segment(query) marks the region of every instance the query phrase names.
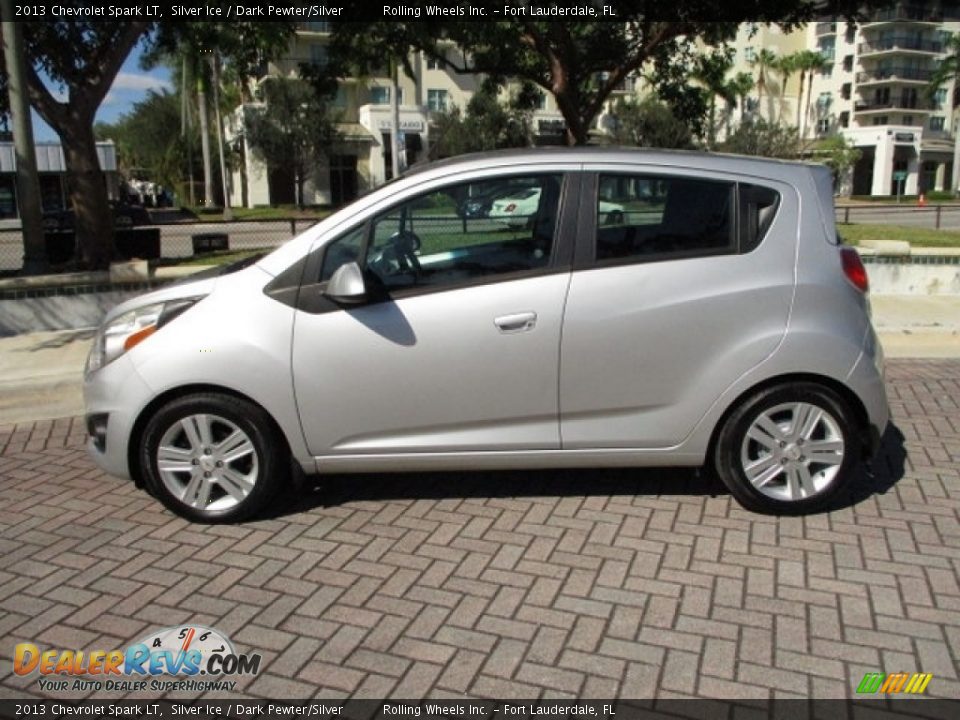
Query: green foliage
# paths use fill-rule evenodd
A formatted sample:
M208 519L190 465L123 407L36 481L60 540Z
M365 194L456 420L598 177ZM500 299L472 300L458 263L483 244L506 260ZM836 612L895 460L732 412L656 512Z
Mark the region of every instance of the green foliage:
M505 105L500 102L496 89L492 84L487 84L474 94L463 112L456 107L434 115L431 121L431 141L430 150L432 158L449 157L466 153L505 148L530 146L532 142L531 109L536 102L538 95L535 90L531 98L529 88L523 88Z
M653 98L647 98L640 102L632 99L621 99L613 109L612 114L615 122L612 134L615 142L621 145L664 148L687 149L693 147L693 138L690 128L676 118L670 108L665 104Z
M98 123L94 128L98 139L113 140L117 146L118 164L126 177L155 181L173 189L182 183L186 167L187 153L187 142L191 142L191 149L197 154L199 141L195 133L185 137L180 131L181 113L181 96L165 90L161 92L150 91L145 99L134 104L132 109L112 124Z
M854 166L863 153L842 135L834 135L824 140L816 152L816 158L831 169L833 176L835 189L841 177Z
M761 118L743 120L738 128L721 146L722 151L738 154L760 156L774 158L794 158L798 155L799 139L797 129L793 127L783 127L778 124L769 122Z
M246 119L247 138L255 154L271 168L287 168L292 171L297 188L297 199L302 206L303 185L309 175L338 139L335 122L325 99L318 95L310 83L298 79L271 77L260 85L261 99L264 105L248 108Z
M661 98L669 104L675 114L686 119L704 116L704 101L698 90L675 80L689 75L689 57L698 42L712 46L733 38L740 22L776 23L788 29L823 14L851 16L868 6L883 4L874 0L805 0L785 5L756 0L734 0L722 4L712 0L689 0L666 8L661 0L611 0L608 4L621 22L597 22L582 18L563 18L559 21L539 21L529 18L491 22L430 21L422 18L414 22L335 23L330 55L349 65L367 70L383 65L385 57L407 57L410 49L419 50L457 72L485 74L499 80L510 77L528 81L553 94L566 123L569 144L586 144L593 123L614 90L630 75L647 72Z

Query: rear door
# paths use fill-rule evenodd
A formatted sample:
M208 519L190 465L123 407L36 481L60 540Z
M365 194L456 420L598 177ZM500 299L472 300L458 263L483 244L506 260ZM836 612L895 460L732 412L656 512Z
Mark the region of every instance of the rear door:
M773 352L785 333L793 291L798 202L790 187L768 180L738 178L718 173L631 165L598 165L586 176L575 262L566 306L561 353L560 404L563 448L639 447L664 449L681 443L717 397L739 377Z

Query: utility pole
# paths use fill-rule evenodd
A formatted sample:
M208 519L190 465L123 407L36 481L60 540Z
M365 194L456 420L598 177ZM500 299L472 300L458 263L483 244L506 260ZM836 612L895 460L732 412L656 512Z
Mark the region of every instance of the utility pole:
M392 179L398 178L400 168L399 151L400 126L399 117L399 101L398 64L397 60L392 58L390 63L391 77L392 82L391 93L392 118L390 139L391 145L391 159Z
M210 56L213 77L215 116L217 127L223 201L223 220L228 221L233 220L226 167L223 135L224 135L220 104L219 54L215 52Z
M10 111L12 118L16 160L17 198L20 212L24 250L22 274L39 274L47 270L48 264L42 222L42 216L35 150L29 104L27 98L24 61L26 54L20 25L12 20L14 16L14 0L0 0L0 14L2 18L2 35L8 80L8 95Z

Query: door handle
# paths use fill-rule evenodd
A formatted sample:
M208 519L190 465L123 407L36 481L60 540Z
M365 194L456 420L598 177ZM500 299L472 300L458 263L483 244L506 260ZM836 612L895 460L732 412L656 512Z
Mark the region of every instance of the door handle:
M501 333L511 333L522 332L531 330L535 327L538 315L534 312L523 312L514 314L506 315L495 318L494 323Z

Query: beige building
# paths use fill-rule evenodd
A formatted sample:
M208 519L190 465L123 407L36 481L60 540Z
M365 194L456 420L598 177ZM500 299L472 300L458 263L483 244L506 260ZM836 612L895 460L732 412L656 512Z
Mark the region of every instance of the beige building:
M879 12L860 26L827 19L786 33L777 27L742 24L732 44L734 64L729 76L745 71L753 76L754 88L745 107L719 107L715 121L721 138L727 128L735 128L746 114L799 128L808 153L815 150L818 140L840 133L854 143L863 153L855 169L843 182L842 191L859 195L915 194L921 191L957 189L957 160L953 154L958 118L951 112L952 82L929 95L931 74L946 55L949 35L960 31L960 5L937 2L904 4ZM388 180L391 174L392 86L386 67L368 77L342 79L335 101L342 141L304 189L303 203L339 205ZM418 53L410 56L413 78L399 73L400 166L404 167L428 157L431 114L455 106L463 108L481 84L478 76L455 73ZM294 203L293 177L283 168L269 171L247 147L247 206ZM330 25L325 22L303 22L287 56L268 68L268 75L294 76L303 63L325 64ZM757 56L765 49L780 57L804 50L818 51L826 62L801 89L799 71L785 76L771 67L761 87ZM532 120L538 143L558 142L565 125L551 95L544 94ZM610 124L609 109L619 96L645 94L643 83L629 77L618 89L597 120L594 136L601 140ZM240 174L233 173L234 203L239 202ZM249 107L238 109L230 124L235 127Z

